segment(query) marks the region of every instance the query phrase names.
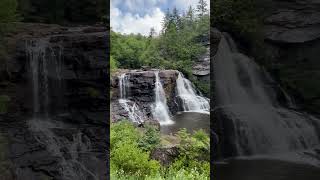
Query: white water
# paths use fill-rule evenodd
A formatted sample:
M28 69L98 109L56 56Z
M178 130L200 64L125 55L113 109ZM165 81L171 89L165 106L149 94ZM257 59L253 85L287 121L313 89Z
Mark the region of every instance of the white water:
M45 40L40 40L36 41L28 41L26 45L26 50L27 50L31 72L32 81L33 89L33 101L34 113L36 114L40 113L41 110L45 115L47 119L48 116L48 110L49 100L48 93L49 95L48 84L48 70L46 56L47 45L47 41Z
M257 64L251 59L243 54L239 53L234 44L233 40L227 36L223 36L220 42L219 48L214 60L214 72L216 92L215 92L217 104L216 109L222 110L228 118L221 120L222 125L226 121L232 121L232 128L229 123L229 128L233 130L233 135L228 135L230 143L235 145L236 149L238 155L259 154L266 154L280 152L286 152L315 147L320 144L316 128L319 124L319 120L307 114L291 110L280 106L275 96L277 93L274 88L272 83L265 75Z
M73 133L73 138L71 140L63 136L57 136L54 130L62 129L65 130L64 124L55 122L49 117L50 105L50 93L59 93L60 83L61 85L62 59L62 48L59 48L58 54L51 48L48 39L42 39L38 40L26 41L26 47L30 68L30 74L33 92L33 118L27 121L27 125L32 132L35 138L40 144L44 145L51 156L59 157L59 167L60 176L65 180L74 180L72 179L86 180L88 176L95 180L98 180L97 175L86 168L83 162L80 161L80 155L91 151L91 144L88 138L84 140L80 131ZM58 81L54 90L49 91L49 76L51 81ZM66 154L70 155L70 159L65 157ZM66 152L61 152L63 148Z
M184 78L183 74L179 72L178 79L177 77L176 84L177 96L180 98L183 111L192 112L198 112L209 113L210 109L210 106L209 99L206 98L201 96L197 95L195 90L192 85L192 84L188 79Z
M166 97L161 81L160 82L159 71L155 72L155 78L156 78L154 91L155 93L155 101L152 107L153 110L152 111L153 117L160 122L160 125L169 125L174 123L171 119L169 113Z
M128 99L128 98L130 94L130 89L129 84L130 76L125 74L121 74L118 78L119 78L119 82L120 96L119 103L125 110L128 114L128 118L132 121L135 122L140 123L144 122L144 114L140 109L138 105L134 102Z

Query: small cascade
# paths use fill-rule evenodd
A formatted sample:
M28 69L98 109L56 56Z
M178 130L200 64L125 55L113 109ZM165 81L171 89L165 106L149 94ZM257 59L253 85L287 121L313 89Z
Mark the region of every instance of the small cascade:
M67 139L69 138L61 137L56 135L53 130L64 129L64 125L38 119L33 119L28 121L28 124L38 142L46 147L47 151L49 151L51 155L60 158L59 165L63 168L60 169L61 177L65 180L72 180L76 179L83 180L87 180L89 176L92 180L97 180L99 179L95 173L89 170L84 166L84 162L81 161L81 154L91 153L91 144L89 138L85 138L81 132L77 132L73 133L72 140ZM72 131L72 129L69 130Z
M66 138L65 136L57 135L56 132L66 129L66 125L62 123L59 123L53 120L52 116L54 112L51 111L51 106L54 104L49 101L51 97L57 98L55 102L64 98L61 96L62 86L62 76L61 78L63 60L62 55L63 50L62 47L52 47L48 39L41 39L37 40L31 40L26 42L27 57L29 61L30 73L30 80L32 84L33 108L33 118L27 121L27 125L37 141L41 144L44 145L51 156L59 158L59 174L63 180L72 180L74 179L85 180L89 178L95 180L99 179L95 173L89 170L85 167L86 162L82 162L80 156L84 153L89 153L91 150L91 144L88 138L84 139L82 138L84 137L79 130L75 131L70 128L70 132L73 137L72 139Z
M202 112L209 113L210 109L210 106L209 99L206 98L201 96L197 95L195 90L192 85L192 84L188 79L184 78L183 74L180 71L177 79L176 82L177 97L181 100L182 110L185 111L198 112Z
M170 117L166 99L165 93L159 77L159 71L155 72L155 78L156 78L154 91L155 93L155 102L152 107L153 111L152 110L153 116L154 118L160 122L160 125L166 125L173 124L173 122Z
M124 73L125 74L121 74L118 78L119 78L119 82L120 96L119 103L124 110L128 113L128 117L131 121L139 123L142 123L144 120L144 114L140 109L138 105L134 102L128 99L128 98L130 94L129 81L130 77Z
M53 93L56 98L55 102L59 102L59 105L63 104L62 99L63 99L61 89L62 91L62 80L61 76L62 72L62 63L63 59L62 57L63 47L58 47L55 51L50 45L48 39L41 39L37 40L31 40L26 42L26 48L27 56L29 61L30 73L33 92L33 111L35 116L41 115L46 117L44 118L48 118L50 111L50 106L49 95ZM51 83L50 88L49 87L49 78ZM54 90L50 93L48 89Z
M320 127L317 119L307 113L299 112L281 106L276 97L278 88L255 62L244 54L239 53L231 37L226 34L221 39L218 50L214 60L214 73L216 105L215 109L224 115L224 118L219 119L223 132L228 132L228 134L224 134L225 144L228 144L227 148L231 151L235 151L234 154L241 155L266 154L295 151L314 147L320 143L319 136L315 130ZM287 99L290 99L286 93Z
M27 42L26 46L31 72L31 77L33 88L33 105L34 109L33 110L35 115L41 114L39 113L45 114L46 118L48 118L49 93L48 86L48 70L46 56L47 45L47 41L43 40L40 40L36 41L31 41Z

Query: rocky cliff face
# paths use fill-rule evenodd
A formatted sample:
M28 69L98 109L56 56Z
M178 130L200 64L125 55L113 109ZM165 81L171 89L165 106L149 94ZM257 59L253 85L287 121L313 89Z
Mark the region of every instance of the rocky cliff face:
M320 105L320 86L318 86L320 77L320 64L318 60L320 53L319 48L320 50L320 2L313 0L292 1L276 0L271 0L264 5L269 7L270 11L265 16L263 24L264 36L268 53L273 64L273 71L275 75L287 90L297 99L301 106L308 109L309 111L318 112Z
M155 100L155 93L154 91L156 78L155 77L155 72L159 71L159 76L163 86L165 92L167 97L167 102L172 114L174 114L177 110L177 106L175 102L175 93L176 81L179 71L174 70L120 70L112 76L111 81L111 91L112 95L111 99L112 119L114 122L123 118L128 118L126 111L119 105L118 100L120 98L119 79L120 74L126 73L129 77L128 89L129 87L128 99L136 102L139 107L144 111L148 118L152 120L151 107Z
M2 134L8 141L8 155L7 159L10 163L12 177L16 179L25 179L29 177L33 179L70 179L80 176L87 178L107 179L106 172L108 115L108 99L109 93L105 91L108 84L108 56L107 51L109 47L107 43L108 36L107 29L103 27L62 27L57 25L35 24L23 24L17 24L16 31L7 37L8 42L9 56L5 68L0 68L5 76L2 76L0 89L1 93L9 97L8 111L0 116ZM30 75L30 54L27 49L35 45L35 41L44 40L48 43L45 52L52 51L50 56L45 54L48 65L48 100L49 118L44 121L33 119L33 108L32 82ZM75 173L66 174L62 173L64 168L78 169ZM59 68L59 73L55 74L50 73ZM59 80L60 85L56 86Z

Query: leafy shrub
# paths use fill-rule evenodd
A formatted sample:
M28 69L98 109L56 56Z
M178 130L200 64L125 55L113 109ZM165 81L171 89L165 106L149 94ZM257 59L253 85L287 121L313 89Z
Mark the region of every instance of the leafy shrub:
M140 177L148 175L154 175L159 171L160 165L158 161L152 160L149 159L149 153L144 151L137 146L137 145L133 143L129 143L123 142L125 143L119 144L117 148L112 150L111 153L111 161L117 169L124 171L126 174L130 175L134 175L138 177Z
M198 170L198 173L203 174L209 176L210 172L210 167L209 163L210 157L210 140L209 135L202 130L195 131L192 135L188 133L186 129L181 129L177 134L180 139L180 143L178 147L179 147L180 155L178 159L170 166L171 170L178 171L181 169L184 169L190 171Z
M150 151L156 147L159 146L160 142L160 132L156 129L154 127L148 126L147 128L146 126L146 131L142 137L139 141L138 143L140 148L146 151Z
M124 121L126 120L116 123L112 123L110 129L110 149L112 152L114 147L115 148L118 146L120 146L125 143L136 144L141 136L138 131L133 125L133 124L128 121Z
M159 146L160 140L159 132L155 128L149 127L144 131L140 131L127 121L119 121L121 122L111 124L110 141L111 152L110 155L110 176L112 180L163 180L167 179L174 180L191 180L195 179L200 180L205 180L209 179L210 166L208 157L209 145L209 136L202 130L197 131L192 134L187 133L186 129L182 129L177 133L181 142L179 146L181 154L169 167L161 167L158 161L150 159L150 151L155 147Z

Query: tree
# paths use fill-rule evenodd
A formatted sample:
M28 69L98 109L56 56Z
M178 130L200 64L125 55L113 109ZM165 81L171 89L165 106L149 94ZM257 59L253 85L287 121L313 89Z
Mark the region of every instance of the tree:
M208 13L208 5L206 1L204 0L199 0L197 7L197 11L200 17L201 17Z
M18 5L16 0L1 0L0 3L0 24L13 22L17 20L17 12L16 14L17 7Z
M186 17L188 21L192 22L194 19L194 10L192 6L189 6L189 8L186 14Z
M155 37L156 33L156 32L154 27L153 27L150 29L149 38L151 38Z

